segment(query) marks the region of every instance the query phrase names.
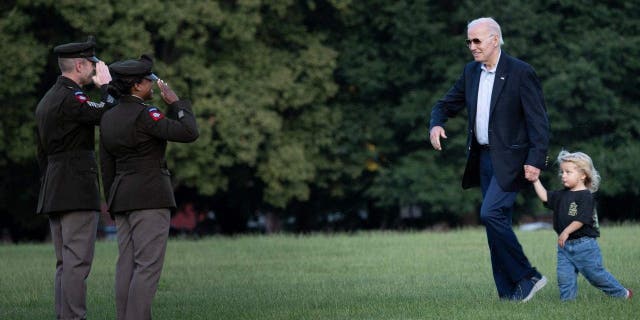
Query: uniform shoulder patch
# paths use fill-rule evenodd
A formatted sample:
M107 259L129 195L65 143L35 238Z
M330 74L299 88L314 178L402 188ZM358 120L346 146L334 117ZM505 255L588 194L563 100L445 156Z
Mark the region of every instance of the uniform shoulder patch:
M81 103L84 103L88 101L88 97L81 91L76 91L74 94L75 99Z
M150 116L154 121L158 121L164 118L165 117L163 113L156 107L151 106L147 108L147 111Z

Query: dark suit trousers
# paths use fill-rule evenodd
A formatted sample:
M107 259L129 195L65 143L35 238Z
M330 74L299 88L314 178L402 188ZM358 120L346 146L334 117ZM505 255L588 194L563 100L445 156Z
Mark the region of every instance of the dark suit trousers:
M54 289L55 293L55 310L57 319L86 319L86 280L90 272L93 259L98 220L98 211L75 211L58 214L50 214L49 219L52 239L56 256L56 269Z
M503 191L494 175L489 150L482 150L480 156L480 166L481 184L483 195L483 201L481 209L481 221L485 225L488 243L490 250L493 275L497 290L500 298L509 299L513 293L515 287L519 281L538 274L529 262L512 228L512 216L513 206L518 192L509 192Z
M152 301L155 295L163 266L169 232L170 220L170 209L149 209L132 211L127 214L115 214L119 254L116 267L115 285L116 297L116 311L118 320L144 320L151 319L151 311Z

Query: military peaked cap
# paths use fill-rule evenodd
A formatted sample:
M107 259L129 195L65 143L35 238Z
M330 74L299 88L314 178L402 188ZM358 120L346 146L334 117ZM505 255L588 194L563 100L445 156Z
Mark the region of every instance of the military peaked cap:
M143 77L152 81L155 81L159 79L152 71L153 65L153 59L148 55L144 54L138 59L133 59L121 61L116 62L111 64L109 67L112 73L117 77L134 77L136 76Z
M70 43L59 45L54 48L54 53L56 53L59 58L84 58L94 62L98 62L100 61L95 55L95 48L96 44L94 36L89 36L86 42Z

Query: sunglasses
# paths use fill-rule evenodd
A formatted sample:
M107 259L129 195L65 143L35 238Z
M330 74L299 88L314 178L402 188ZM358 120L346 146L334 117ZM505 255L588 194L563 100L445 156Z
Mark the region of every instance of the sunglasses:
M476 45L479 45L484 41L477 38L472 38L474 39L466 39L465 42L467 47L470 47L472 43ZM494 34L490 34L485 40L489 39L489 38L494 36Z

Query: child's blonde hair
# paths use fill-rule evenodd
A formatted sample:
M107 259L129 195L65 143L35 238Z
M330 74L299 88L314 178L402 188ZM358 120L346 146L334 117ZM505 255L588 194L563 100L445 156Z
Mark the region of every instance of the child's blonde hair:
M593 164L592 159L586 154L582 152L577 152L571 153L563 149L559 154L556 161L560 164L564 162L570 162L574 164L584 173L586 177L584 182L586 187L593 193L598 190L601 178L598 172L595 168ZM562 174L560 171L560 175Z

